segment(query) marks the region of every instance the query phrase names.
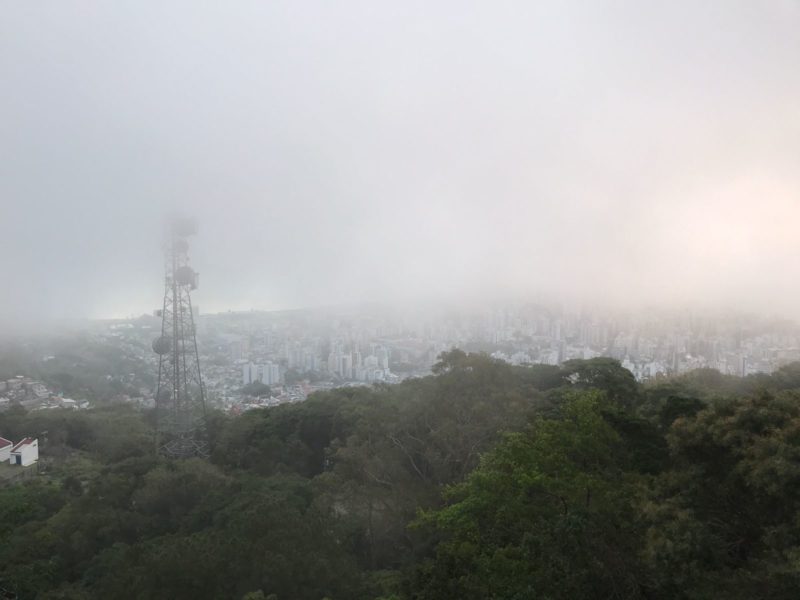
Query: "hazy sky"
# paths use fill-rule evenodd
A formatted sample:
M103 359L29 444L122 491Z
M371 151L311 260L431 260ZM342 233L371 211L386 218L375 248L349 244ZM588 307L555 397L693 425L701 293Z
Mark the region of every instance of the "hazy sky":
M375 300L517 295L541 291L613 302L700 303L800 315L800 1L458 2L299 1L271 2L0 0L0 308L7 321L45 315L111 316L149 311L161 303L162 271L159 242L165 216L176 209L197 216L201 230L192 247L193 264L202 277L195 301L204 310L296 307Z

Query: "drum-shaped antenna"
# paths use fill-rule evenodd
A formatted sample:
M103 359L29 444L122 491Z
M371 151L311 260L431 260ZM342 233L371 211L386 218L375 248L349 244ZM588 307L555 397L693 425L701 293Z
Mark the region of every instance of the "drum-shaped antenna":
M164 336L160 336L153 341L152 346L155 353L160 355L164 355L170 352L172 347L172 341L170 337Z
M190 285L194 286L195 282L195 274L193 270L188 266L182 266L175 270L174 276L176 281L179 285Z

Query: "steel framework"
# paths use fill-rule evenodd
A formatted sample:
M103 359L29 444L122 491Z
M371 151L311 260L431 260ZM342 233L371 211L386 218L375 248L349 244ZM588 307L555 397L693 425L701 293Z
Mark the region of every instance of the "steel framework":
M163 307L159 312L162 319L161 335L153 341L153 350L159 355L158 384L156 395L156 450L168 458L208 457L208 452L205 431L205 393L200 368L196 337L196 330L190 292L197 288L198 276L189 265L188 248L188 238L197 232L196 223L188 220L174 220L171 225L168 239L165 249L165 289Z

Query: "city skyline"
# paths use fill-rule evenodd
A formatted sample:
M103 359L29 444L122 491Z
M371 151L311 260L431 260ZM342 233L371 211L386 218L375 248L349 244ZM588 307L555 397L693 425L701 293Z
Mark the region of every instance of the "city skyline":
M407 379L429 376L442 355L453 349L478 353L512 365L558 370L576 362L612 359L641 383L659 384L685 375L699 377L751 376L756 380L800 359L800 325L741 314L709 314L675 311L608 312L528 303L487 306L480 309L423 310L370 307L288 311L251 311L196 315L199 356L210 407L233 413L305 400L310 394L339 387L397 384ZM145 408L153 407L158 359L152 343L162 328L157 315L143 315L132 319L89 321L69 335L25 336L0 348L23 357L19 365L27 365L2 384L9 392L0 396L0 410L11 401L20 402L30 410L87 407L88 398L75 394L73 377L86 377L85 368L100 380L94 383L115 391L106 399ZM115 355L116 367L104 372L103 360L92 359L81 368L69 358L77 354L87 356ZM36 372L42 381L30 377Z

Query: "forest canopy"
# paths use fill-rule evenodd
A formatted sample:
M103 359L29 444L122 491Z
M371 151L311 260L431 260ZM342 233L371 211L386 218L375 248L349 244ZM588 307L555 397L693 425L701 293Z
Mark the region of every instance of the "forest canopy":
M251 411L237 417L211 412L206 429L212 451L210 460L165 461L154 456L152 414L109 405L88 411L10 411L0 414L0 435L14 439L35 434L41 441L41 472L32 480L0 489L0 588L20 598L65 599L111 598L198 599L206 598L343 599L712 598L796 598L800 579L800 365L790 365L769 376L734 378L701 371L643 386L612 359L575 360L558 367L539 365L518 367L458 350L443 354L434 375L391 386L344 388L313 395L305 402Z

